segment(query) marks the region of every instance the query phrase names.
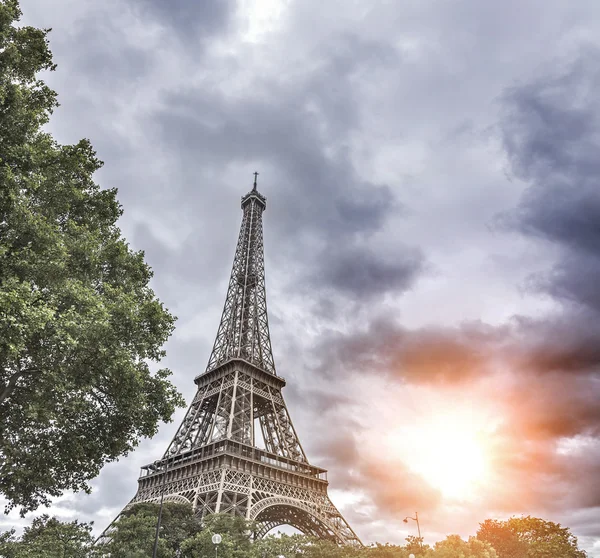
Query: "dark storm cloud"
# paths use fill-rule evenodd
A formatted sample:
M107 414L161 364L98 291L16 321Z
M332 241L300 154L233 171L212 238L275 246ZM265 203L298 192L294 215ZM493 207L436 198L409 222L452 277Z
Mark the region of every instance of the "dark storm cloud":
M557 440L585 436L600 437L600 383L592 377L582 376L571 378L561 372L547 373L544 377L523 375L522 370L516 369L511 387L499 387L498 397L504 399L507 408L510 412L511 421L507 423L511 433L518 439L553 443Z
M380 296L390 291L400 293L411 287L418 276L424 270L424 256L420 251L404 249L397 252L394 258L386 259L374 253L373 249L353 247L342 251L333 247L325 252L325 261L319 281L337 292L345 293L352 296L368 299L374 296Z
M560 315L541 319L531 319L520 317L515 320L514 333L514 341L507 352L507 356L516 368L537 374L552 373L561 373L569 375L588 375L598 371L600 365L600 323L594 310L577 308L564 311Z
M558 300L576 303L595 311L600 311L600 290L598 286L600 279L600 258L592 256L588 257L582 254L574 253L567 253L562 258L560 262L555 265L551 273L537 277L537 287L546 292ZM596 323L589 324L596 330ZM600 210L597 214L600 218Z
M210 38L227 26L236 7L235 0L177 0L173 2L161 0L128 0L139 12L139 17L152 19L161 24L169 26L175 34L182 35L182 39L188 40L192 38L203 40Z
M494 357L505 341L507 330L490 327L480 323L466 324L460 329L450 328L425 328L418 330L410 330L388 320L380 320L371 323L367 330L350 335L334 334L324 339L316 351L322 358L318 369L324 374L330 374L334 371L357 372L388 375L399 380L418 383L455 383L470 380L489 371Z
M600 151L600 102L597 93L600 83L600 52L595 49L585 49L575 62L553 75L542 77L529 84L513 88L504 96L504 117L501 124L504 144L515 174L530 183L514 215L504 218L504 223L517 228L526 234L540 236L563 248L561 258L551 273L534 278L535 284L560 300L575 302L600 312L600 159L597 155Z
M122 93L124 86L129 85L132 79L137 80L149 71L153 63L153 57L151 52L147 50L143 44L134 44L127 36L128 30L120 26L109 13L101 9L95 9L77 21L73 31L75 35L74 40L78 45L69 60L67 67L60 70L65 72L65 77L69 77L71 82L77 83L77 87L91 87L110 88L115 95Z

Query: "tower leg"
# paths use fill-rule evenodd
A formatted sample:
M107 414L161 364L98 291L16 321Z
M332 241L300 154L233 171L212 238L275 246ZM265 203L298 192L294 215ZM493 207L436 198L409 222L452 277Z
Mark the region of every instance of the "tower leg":
M225 477L226 473L226 469L222 469L220 481L218 491L217 499L215 509L215 513L219 513L221 508L222 499L223 497Z

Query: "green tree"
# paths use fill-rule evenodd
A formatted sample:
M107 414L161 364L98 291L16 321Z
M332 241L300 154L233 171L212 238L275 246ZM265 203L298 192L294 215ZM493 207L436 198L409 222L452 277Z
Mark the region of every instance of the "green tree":
M55 517L44 515L34 519L31 526L25 528L22 536L18 539L14 539L14 531L0 535L0 557L5 558L91 558L99 556L93 547L93 538L91 534L92 526L86 523L80 523L76 520L71 522L62 522Z
M201 531L181 543L181 556L192 558L212 557L216 554L212 539L213 534L220 534L223 539L218 546L218 558L248 558L252 552L251 538L254 530L254 524L245 520L244 518L227 514L214 514L204 518Z
M387 543L385 544L376 543L375 545L367 548L366 551L369 558L408 558L410 552L404 547Z
M11 529L9 532L0 533L0 558L17 558L18 544L19 544L15 536L15 529Z
M371 558L372 548L357 548L345 545L339 545L332 541L298 534L290 535L282 534L278 536L271 535L255 541L251 548L252 552L252 558L271 558L280 556L287 558ZM396 558L407 558L409 554L396 556Z
M338 545L335 541L305 537L307 543L301 555L310 558L366 558L367 554L363 548L359 548L346 545Z
M425 558L498 558L497 553L491 545L474 537L470 537L468 541L463 540L459 535L450 535L444 540L435 544L433 549L428 549L425 554Z
M520 539L517 532L513 531L508 525L508 522L488 519L481 523L477 535L478 539L489 543L495 548L500 558L522 558L526 556L528 548L526 542Z
M586 552L578 548L577 538L570 531L559 524L529 516L524 517L513 517L506 521L488 520L481 523L476 537L491 544L497 551L499 558L586 558Z
M144 514L123 516L118 520L109 534L110 541L99 546L103 555L108 555L114 558L145 558L151 556L154 542L157 517ZM169 558L175 554L169 551L165 539L159 539L158 554L159 558Z
M425 555L426 551L429 550L429 545L424 544L422 537L418 537L410 535L406 538L407 544L403 547L409 554L411 553L417 556Z
M113 558L146 557L151 555L155 537L159 505L154 503L139 503L126 510L115 524L113 529L110 533L110 542L100 546L103 553L108 554ZM194 516L191 505L168 502L164 502L162 512L158 554L160 558L169 558L174 557L184 541L193 537L200 532L201 526L199 520Z
M284 556L290 558L302 556L306 547L313 539L302 535L294 534L292 535L282 534L279 536L270 535L261 539L256 540L252 546L252 554L253 558L270 558L280 556Z
M8 499L8 509L20 506L22 515L67 490L89 490L88 481L98 475L102 465L128 453L142 438L155 435L159 421L169 421L176 407L184 402L168 379L169 369L151 370L149 364L165 356L161 348L173 330L174 320L148 287L152 274L141 252L132 252L115 224L122 213L114 189L100 189L91 178L101 164L87 139L73 145L60 145L41 129L57 105L56 93L35 76L38 72L54 69L45 30L15 26L21 14L17 0L0 0L0 492Z

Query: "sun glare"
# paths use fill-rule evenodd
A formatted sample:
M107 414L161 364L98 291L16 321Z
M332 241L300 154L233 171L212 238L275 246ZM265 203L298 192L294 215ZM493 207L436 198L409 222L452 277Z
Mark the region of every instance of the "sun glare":
M394 433L390 441L394 446L394 450L411 471L420 476L430 485L439 490L445 498L455 500L470 500L476 497L478 489L486 480L488 472L488 456L484 433L474 424L462 417L445 414L434 419L430 419L404 427Z

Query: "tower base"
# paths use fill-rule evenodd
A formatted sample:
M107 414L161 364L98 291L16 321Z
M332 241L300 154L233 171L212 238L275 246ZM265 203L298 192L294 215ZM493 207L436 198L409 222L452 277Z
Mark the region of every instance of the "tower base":
M260 449L229 440L223 440L161 461L143 468L140 479L138 492L129 505L147 501L158 501L163 493L165 501L189 503L199 517L216 513L229 513L257 522L256 537L262 537L275 527L287 524L306 534L332 540L340 544L361 545L360 541L328 497L326 471L310 465L283 458Z

